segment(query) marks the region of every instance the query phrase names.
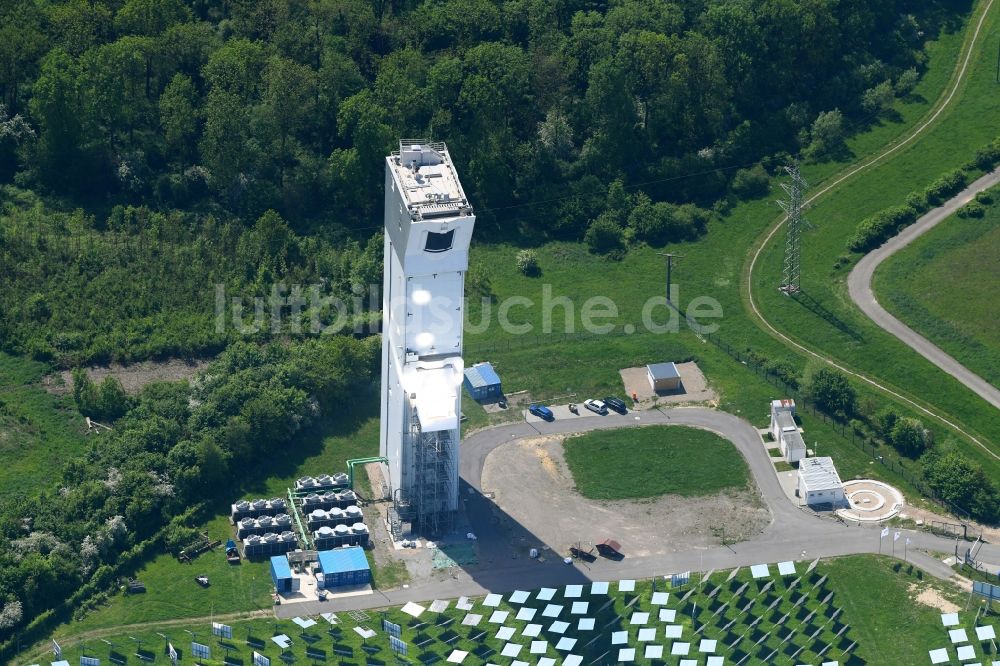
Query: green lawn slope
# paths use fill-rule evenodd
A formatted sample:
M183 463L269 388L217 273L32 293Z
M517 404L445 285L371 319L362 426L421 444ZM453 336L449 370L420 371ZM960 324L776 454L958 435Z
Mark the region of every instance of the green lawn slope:
M996 324L1000 316L1000 302L995 294L1000 273L1000 206L994 204L988 207L984 218L964 218L952 216L886 261L876 272L873 284L880 303L896 316L975 372L995 385L1000 381L1000 329Z

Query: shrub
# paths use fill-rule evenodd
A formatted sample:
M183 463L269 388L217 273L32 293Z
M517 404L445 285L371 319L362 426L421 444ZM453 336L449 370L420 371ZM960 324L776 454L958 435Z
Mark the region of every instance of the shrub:
M982 218L985 214L985 207L980 203L976 201L971 201L962 207L957 211L957 215L962 218Z
M928 187L925 192L928 202L936 204L955 194L963 188L966 182L966 176L964 172L959 169L954 169L941 176Z
M982 191L976 194L975 199L978 202L984 205L991 205L994 201L993 195L990 191L986 190L987 191Z
M539 267L537 255L534 250L526 249L518 252L516 258L516 264L519 271L526 276L533 276L539 274Z
M74 368L71 373L73 386L72 387L74 401L79 412L85 416L89 416L96 417L100 409L100 401L97 388L86 372L83 368Z
M991 171L1000 161L1000 138L977 150L973 159L975 166L985 171Z
M750 199L762 196L768 194L770 180L769 176L764 168L760 163L749 169L741 169L737 171L731 184L732 191L739 197L743 199Z
M892 106L895 99L895 94L891 82L887 80L865 91L862 97L862 106L865 111L870 114L877 115Z
M974 519L993 524L1000 516L1000 491L980 467L960 454L953 452L944 455L932 450L922 458L924 465L924 475L934 492L941 498L968 511Z
M928 203L925 194L921 192L912 192L907 196L905 201L906 205L914 209L919 213L925 212L928 208Z
M872 425L878 437L887 442L891 440L892 431L899 419L899 415L889 406L880 410L872 419Z
M843 117L838 108L831 111L820 113L814 121L809 135L811 140L804 152L808 159L815 160L838 153L844 149L844 140Z
M646 199L635 206L628 217L628 227L630 236L637 240L644 241L654 246L667 243L694 239L703 234L711 217L711 213L692 204L678 206L665 202L653 203Z
M200 535L197 529L185 526L172 521L165 530L164 535L164 546L168 551L176 554L185 548L193 544L199 540Z
M912 457L916 457L922 454L931 441L930 433L917 418L907 418L897 419L891 430L889 439L893 447L903 454Z
M610 214L605 213L592 221L585 235L585 241L592 252L604 254L623 250L623 229Z
M771 360L766 363L764 367L767 372L775 376L788 386L794 389L798 389L801 378L800 374L795 365L786 360Z
M919 74L915 68L909 68L900 74L894 86L896 94L900 96L905 96L911 92L919 80Z
M808 387L808 395L815 403L819 409L829 414L839 416L848 416L854 413L857 396L854 388L849 382L846 376L840 372L829 368L821 368L812 375Z
M130 406L131 402L119 380L111 376L107 376L101 383L98 388L98 392L100 403L100 417L112 421L116 420L126 413Z
M913 222L917 216L917 211L908 205L886 208L863 220L859 225L854 235L849 241L848 246L852 251L866 251L878 246L894 234L901 228Z

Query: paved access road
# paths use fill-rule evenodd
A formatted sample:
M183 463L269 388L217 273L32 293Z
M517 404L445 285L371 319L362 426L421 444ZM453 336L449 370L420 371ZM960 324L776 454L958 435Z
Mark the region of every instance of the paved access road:
M480 564L451 570L451 576L373 595L276 608L279 618L308 613L379 607L414 601L450 598L591 581L649 577L685 571L705 571L764 563L879 552L879 529L851 527L811 513L793 505L781 489L774 468L755 428L749 422L724 412L700 408L679 408L634 412L624 415L592 416L538 423L519 423L478 431L462 441L460 465L466 513L479 540ZM538 435L577 433L602 429L635 427L654 424L676 424L710 429L731 441L745 458L774 520L763 532L749 540L731 546L700 549L646 557L628 557L628 543L622 543L625 559L617 562L598 558L595 562L564 565L558 557L550 556L544 564L522 556L511 558L508 534L494 524L492 501L481 494L482 469L488 454L505 442ZM949 578L953 570L917 549L954 553L956 542L922 532L904 532L894 551L897 558L903 555L903 538L910 537L908 560L938 578ZM1000 546L984 545L979 556L988 562L1000 562ZM884 554L892 551L891 536L881 542ZM549 544L558 553L565 544ZM593 535L580 535L583 540L596 540ZM491 558L490 553L504 553L503 557Z
M964 366L955 359L889 313L878 303L872 288L873 275L881 263L953 214L964 205L973 199L976 194L1000 183L1000 170L996 170L978 179L956 196L941 206L930 211L885 244L864 256L851 271L848 278L848 286L850 297L862 311L878 325L953 377L995 407L1000 409L1000 390Z

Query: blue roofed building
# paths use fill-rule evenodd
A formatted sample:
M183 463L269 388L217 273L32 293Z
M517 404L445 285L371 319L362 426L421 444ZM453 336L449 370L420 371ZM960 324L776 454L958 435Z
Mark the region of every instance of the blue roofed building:
M291 569L286 555L275 555L270 558L270 572L274 586L278 594L285 595L293 593L299 590L300 586L300 580L292 575Z
M319 572L322 576L317 575L318 587L328 590L348 586L354 586L370 584L371 580L371 571L363 548L355 546L318 552Z
M501 380L489 362L481 362L465 369L463 384L473 399L481 403L495 402L502 397Z

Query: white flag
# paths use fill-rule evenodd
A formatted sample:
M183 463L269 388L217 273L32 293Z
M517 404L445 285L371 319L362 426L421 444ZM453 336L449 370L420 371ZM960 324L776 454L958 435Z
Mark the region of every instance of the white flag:
M896 541L900 538L901 534L898 530L894 534L894 541Z
M912 543L911 539L908 537L907 537L905 542L907 546L908 545Z
M168 643L169 650L168 652L170 659L175 661L178 657L178 655L175 649L172 644L173 643Z
M880 539L885 537L888 536L890 531L888 527L886 527L881 531L880 538Z
M62 658L62 653L61 648L57 642L53 639L53 651L54 655L58 658Z

